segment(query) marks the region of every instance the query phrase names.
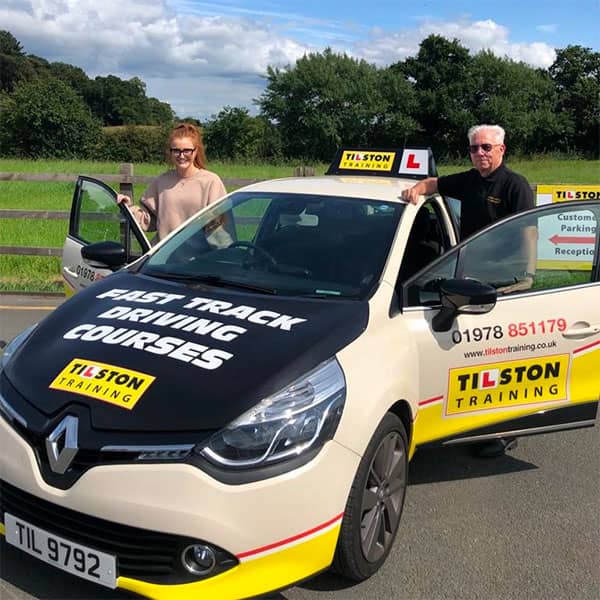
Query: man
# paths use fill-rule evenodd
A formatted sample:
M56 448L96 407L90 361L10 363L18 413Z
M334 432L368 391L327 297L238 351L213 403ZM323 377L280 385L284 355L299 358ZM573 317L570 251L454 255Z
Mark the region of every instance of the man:
M484 124L471 127L468 132L469 152L474 168L467 171L437 178L433 177L422 180L412 187L402 192L402 199L416 204L420 195L432 195L437 192L461 201L461 240L501 218L534 207L533 193L529 184L523 176L512 171L504 165L503 160L506 149L504 142L505 132L501 126ZM498 292L506 294L531 288L535 274L537 255L537 233L535 227L526 227L523 231L523 242L526 268L515 284L498 289ZM490 457L502 455L508 449L516 448L517 438L502 438L475 445L478 456Z

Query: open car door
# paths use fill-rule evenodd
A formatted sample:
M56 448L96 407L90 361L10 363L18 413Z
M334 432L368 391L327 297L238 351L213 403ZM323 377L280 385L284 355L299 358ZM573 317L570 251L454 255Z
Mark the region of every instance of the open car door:
M520 436L594 425L600 394L600 268L599 244L600 201L560 203L539 207L498 222L469 238L408 280L402 287L402 307L419 359L419 410L415 425L416 446L463 443L506 436ZM537 234L536 267L532 285L520 287L513 284L528 277L521 241L526 228Z
M67 295L72 295L96 281L105 277L125 264L133 262L150 248L150 243L132 215L128 207L116 203L116 192L101 181L89 177L81 176L77 180L72 202L68 234L63 247L61 271L65 282L65 291ZM103 243L112 251L113 260L107 255L108 259L107 263L85 260L81 252Z

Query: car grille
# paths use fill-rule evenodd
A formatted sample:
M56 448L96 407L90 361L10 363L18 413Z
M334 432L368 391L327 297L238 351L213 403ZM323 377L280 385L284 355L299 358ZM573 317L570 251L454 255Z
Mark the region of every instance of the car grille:
M155 441L156 437L151 435L142 440L128 449L121 437L114 436L106 440L108 449L100 448L96 449L86 448L79 448L73 461L65 473L59 474L53 472L50 466L45 445L46 437L30 430L17 423L11 423L14 428L32 448L36 456L42 477L51 486L65 490L72 486L87 470L100 465L130 464L156 462L173 462L182 463L191 451L184 451L169 453L169 449L174 444L164 444L164 440ZM158 452L161 447L165 448L163 456L154 460L142 460L142 450L135 450L138 446L155 448ZM201 441L214 433L210 430L196 434L196 439ZM120 451L110 450L111 445L124 448ZM181 444L181 448L192 447L191 443ZM128 435L125 442L131 442L133 435Z
M200 540L119 524L65 508L38 498L0 480L0 516L4 519L4 512L8 512L50 532L72 541L116 556L118 575L160 584L175 584L196 581L201 578L185 571L179 559L181 551L192 543L207 543ZM238 561L234 556L211 544L216 554L219 567L211 576L235 566Z

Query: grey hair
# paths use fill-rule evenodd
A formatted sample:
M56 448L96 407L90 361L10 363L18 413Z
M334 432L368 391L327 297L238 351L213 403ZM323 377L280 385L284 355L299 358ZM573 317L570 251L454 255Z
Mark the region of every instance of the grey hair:
M503 144L505 136L505 130L501 127L497 125L482 124L476 125L470 128L467 133L470 144L474 136L478 133L483 130L488 130L492 132L496 139L496 143Z

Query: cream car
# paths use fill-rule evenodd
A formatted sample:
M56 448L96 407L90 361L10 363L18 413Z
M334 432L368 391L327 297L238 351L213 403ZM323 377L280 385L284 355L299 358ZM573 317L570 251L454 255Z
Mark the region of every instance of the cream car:
M326 176L261 182L236 191L205 209L152 249L126 213L115 219L114 191L85 177L78 184L65 254L65 274L73 291L84 288L36 326L20 334L3 352L0 375L0 530L8 543L60 569L104 586L129 590L150 598L241 599L281 589L330 567L356 581L376 573L392 547L402 512L410 457L420 448L558 431L594 425L600 386L600 276L598 228L600 201L552 204L510 217L459 243L449 201L435 194L409 206L399 198L403 189L435 171L429 151L419 148L391 151L342 149ZM508 293L522 277L526 260L520 237L525 227L538 229L537 267L533 287ZM585 229L557 243L556 235L572 225Z

